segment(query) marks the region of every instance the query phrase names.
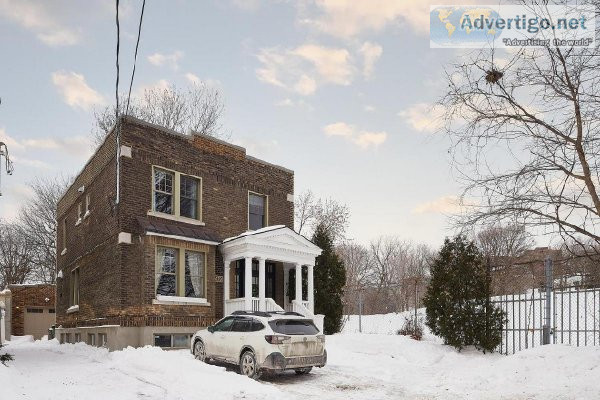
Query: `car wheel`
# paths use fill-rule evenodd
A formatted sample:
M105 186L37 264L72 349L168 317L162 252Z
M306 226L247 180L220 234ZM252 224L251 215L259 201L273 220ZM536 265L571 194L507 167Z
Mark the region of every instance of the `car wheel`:
M306 367L308 368L304 368L296 369L295 372L298 375L304 375L310 373L312 369L312 367Z
M240 372L241 374L253 379L259 379L260 375L261 375L259 371L255 356L253 352L248 350L243 353L240 359Z
M206 351L204 343L200 340L197 340L194 345L194 357L198 360L205 362L206 360Z

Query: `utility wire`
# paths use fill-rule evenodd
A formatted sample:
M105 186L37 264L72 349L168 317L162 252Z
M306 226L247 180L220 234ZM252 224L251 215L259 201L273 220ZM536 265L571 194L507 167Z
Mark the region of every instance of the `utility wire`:
M127 101L125 115L128 115L130 100L131 93L136 69L136 65L138 50L140 39L142 24L144 12L145 4L146 0L143 0L140 17L139 21L138 32L137 40L135 49L133 66L129 89Z
M119 61L120 39L119 10L119 0L116 0L116 20L117 34L116 57L116 78L115 97L116 101L115 116L116 144L116 193L115 204L118 205L120 201L120 149L120 134L119 111Z

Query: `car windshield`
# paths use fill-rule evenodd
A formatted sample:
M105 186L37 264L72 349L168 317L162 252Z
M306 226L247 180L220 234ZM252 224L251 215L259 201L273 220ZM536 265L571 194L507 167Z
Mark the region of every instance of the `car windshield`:
M277 333L289 335L314 335L319 333L319 331L316 327L313 322L309 320L287 319L280 320L270 321L269 324L274 332Z

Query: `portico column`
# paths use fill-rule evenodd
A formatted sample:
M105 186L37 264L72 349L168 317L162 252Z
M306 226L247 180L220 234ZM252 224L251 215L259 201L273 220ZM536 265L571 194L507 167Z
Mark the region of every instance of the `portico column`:
M224 297L224 301L226 301L230 299L230 265L231 261L227 259L225 260L224 261L224 273L223 277L224 291L223 289Z
M266 311L265 290L265 258L261 257L258 259L259 263L259 311Z
M307 299L309 303L309 309L314 315L314 266L312 265L307 265L307 270L308 274L307 278L308 284L308 297Z
M245 289L245 311L252 311L252 257L245 257L245 281L244 285Z
M295 300L302 302L302 266L300 263L296 263L295 266Z

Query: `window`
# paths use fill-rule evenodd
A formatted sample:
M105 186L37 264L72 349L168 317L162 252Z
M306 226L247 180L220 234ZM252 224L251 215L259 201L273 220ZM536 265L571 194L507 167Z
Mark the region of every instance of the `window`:
M101 347L105 347L107 344L107 337L106 333L99 333L98 336L98 345Z
M79 304L79 291L80 273L79 268L75 268L71 273L70 286L70 306L74 306Z
M205 278L204 253L185 250L185 297L205 298Z
M181 175L180 180L180 215L187 218L198 219L198 208L199 180L189 176Z
M90 195L88 194L86 194L85 201L85 211L84 218L88 216L90 212Z
M61 333L60 336L60 343L63 344L65 343L65 333Z
M158 266L156 276L156 292L158 295L171 296L176 296L177 292L177 285L176 283L177 279L178 249L163 247L158 247L157 255L158 261Z
M241 318L236 318L233 323L231 329L232 332L250 332L252 328L252 323L249 319Z
M64 220L63 218L62 231L62 238L63 250L64 252L67 248L67 242L66 238L67 232L67 222L66 217Z
M232 324L233 326L234 318L232 317L228 317L224 319L223 319L213 326L213 331L216 332L221 332L230 331Z
M81 341L81 334L79 333L75 333L74 337L75 339L75 341L73 342L77 343Z
M48 311L50 314L54 314L55 313L55 309L54 308L50 308L49 310L48 308Z
M154 346L165 348L188 348L190 344L191 335L187 334L154 334Z
M173 193L174 173L159 169L154 169L154 198L153 202L155 211L167 214L174 214L173 205Z
M88 342L87 340L88 345L95 346L96 344L96 335L92 333L91 333L89 334L88 335Z
M66 333L65 335L65 339L64 343L71 343L71 335L70 333Z
M206 299L205 274L205 253L176 248L157 246L156 294L163 296L175 296Z
M201 192L202 182L201 178L188 175L158 167L153 167L153 192L152 211L158 213L171 215L173 217L163 216L163 217L172 219L185 218L201 221L201 201L202 197Z
M78 205L77 212L77 217L78 217L75 225L79 225L81 223L82 219L82 205L81 201Z
M27 312L30 313L43 313L43 309L37 308L27 308Z
M319 331L311 320L276 320L274 321L270 321L269 324L274 332L287 335L314 335L320 332Z
M253 193L249 193L248 204L248 228L251 230L255 230L263 228L267 225L266 211L267 207L267 200L266 196L261 195Z

